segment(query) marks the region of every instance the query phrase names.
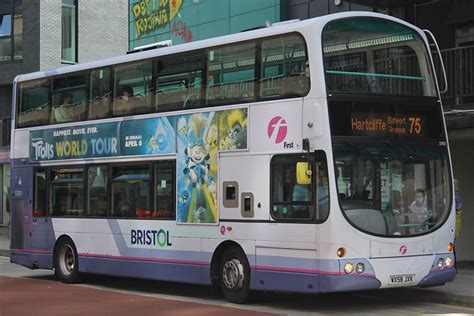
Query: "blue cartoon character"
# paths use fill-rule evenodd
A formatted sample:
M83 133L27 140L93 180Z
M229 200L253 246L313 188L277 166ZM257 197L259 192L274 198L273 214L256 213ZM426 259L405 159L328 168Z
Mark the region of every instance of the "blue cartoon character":
M154 135L150 137L148 145L148 152L146 153L153 154L163 152L165 151L169 143L166 130L164 125L161 119L158 122Z
M207 178L210 167L209 160L210 156L202 140L198 139L192 143L189 147L185 149L186 161L186 168L184 168L183 173L189 176L194 186L197 182L203 184L207 182Z
M207 147L203 139L203 135L207 125L208 119L201 113L191 115L189 122L189 126L187 138L188 142L188 145L184 152L186 156L185 164L186 166L183 171L184 174L188 175L194 187L198 183L203 184L207 183L207 178L210 167L210 155Z

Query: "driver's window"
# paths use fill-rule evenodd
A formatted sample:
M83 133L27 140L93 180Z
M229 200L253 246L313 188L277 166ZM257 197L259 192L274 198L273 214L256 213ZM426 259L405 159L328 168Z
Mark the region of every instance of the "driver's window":
M272 158L271 165L271 215L276 220L299 220L324 221L327 217L329 213L329 193L328 188L327 167L323 153L317 155L318 157L311 156L308 162L308 155L295 154L297 155L279 155ZM300 162L308 165L310 181L300 181L298 173L302 171L297 169Z

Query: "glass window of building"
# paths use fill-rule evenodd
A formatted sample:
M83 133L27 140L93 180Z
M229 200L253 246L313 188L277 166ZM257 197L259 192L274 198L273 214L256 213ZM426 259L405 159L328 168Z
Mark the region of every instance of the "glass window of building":
M23 51L22 47L23 47L22 43L23 35L23 15L22 6L15 6L14 10L13 27L13 59L16 60L21 60Z
M22 60L22 5L0 5L0 62L6 62L14 60Z
M61 29L62 33L61 42L62 48L61 57L63 62L73 63L77 62L77 0L62 0L62 14Z

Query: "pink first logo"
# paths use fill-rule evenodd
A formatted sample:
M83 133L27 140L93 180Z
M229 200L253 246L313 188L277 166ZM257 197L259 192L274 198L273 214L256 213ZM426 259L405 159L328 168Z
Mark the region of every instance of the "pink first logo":
M407 253L408 249L406 245L402 245L399 250L399 252L403 255Z
M279 116L275 116L269 121L267 129L268 136L275 144L279 144L284 141L287 135L287 123L285 119L283 117Z

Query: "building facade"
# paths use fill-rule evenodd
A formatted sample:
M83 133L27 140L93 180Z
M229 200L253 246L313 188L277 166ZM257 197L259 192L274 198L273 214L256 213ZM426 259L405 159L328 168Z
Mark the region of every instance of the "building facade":
M45 1L31 0L1 0L0 5L0 180L0 225L9 225L9 205L8 201L9 183L9 163L11 119L12 83L15 77L20 74L66 66L72 64L90 61L124 54L128 51L127 23L128 0L49 0Z

